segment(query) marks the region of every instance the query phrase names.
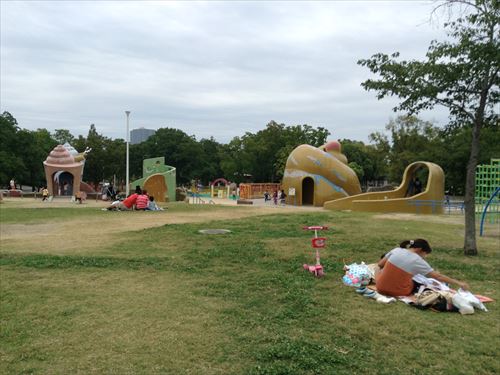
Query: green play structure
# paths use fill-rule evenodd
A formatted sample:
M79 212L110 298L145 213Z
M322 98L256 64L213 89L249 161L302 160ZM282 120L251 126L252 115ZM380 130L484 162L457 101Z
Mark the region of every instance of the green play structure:
M482 236L484 222L495 224L499 223L500 213L500 205L498 193L498 189L500 188L500 159L491 159L490 164L478 165L476 171L476 188L475 192L476 214L481 215L481 226L480 231Z
M137 186L147 190L149 195L154 196L155 200L159 202L171 201L171 202L175 201L176 193L176 168L171 166L165 165L165 157L158 157L156 158L143 159L143 177L131 183L131 191Z
M482 200L488 200L496 188L500 187L500 159L491 159L490 164L478 165L476 171L476 188L475 195L477 203L481 203Z

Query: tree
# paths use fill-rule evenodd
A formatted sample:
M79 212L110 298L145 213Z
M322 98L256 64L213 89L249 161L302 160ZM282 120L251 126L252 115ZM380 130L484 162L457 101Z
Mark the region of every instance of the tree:
M43 162L57 144L47 129L38 129L35 131L22 130L19 134L21 139L24 143L23 149L25 150L22 155L27 175L25 181L33 187L40 187L46 184L46 179Z
M390 133L392 143L389 155L389 178L393 181L399 180L407 166L412 163L420 160L431 161L435 161L432 150L438 146L439 134L438 130L432 123L424 121L414 116L398 116L396 119L392 120L385 126Z
M24 162L21 154L22 150L19 146L19 139L18 135L20 130L16 119L8 112L3 112L0 118L0 184L8 186L8 183L11 178L15 178L18 182L25 177L23 174L25 170Z
M79 148L77 150L81 152L88 147L93 150L87 156L84 169L84 181L90 182L96 187L106 177L104 174L104 166L106 162L106 151L104 147L106 138L102 135L98 133L94 124L91 124L87 137L82 145L81 143L82 137L78 138L75 143Z
M196 174L199 172L198 168L201 164L202 157L201 148L194 136L190 136L178 129L166 128L160 128L144 142L140 143L143 154L139 156L142 167L142 160L146 158L157 157L165 157L165 163L176 168L176 172L177 182L181 184L188 183L194 178L201 178Z
M398 61L399 53L395 53L390 56L382 53L374 55L369 59L359 60L358 64L365 66L381 77L377 80L369 79L361 84L367 90L376 90L378 100L388 96L396 95L402 100L394 110L402 110L411 114L434 108L437 104L446 107L450 115L450 126L467 126L472 128L472 137L470 145L470 154L466 172L464 255L477 255L475 219L475 170L478 163L481 130L485 124L498 127L498 115L493 108L500 100L499 86L500 56L500 40L499 36L500 10L498 0L448 0L435 9L445 7L451 9L456 5L464 6L462 15L455 20L444 24L449 37L447 41L432 41L429 47L424 61Z
M71 144L74 140L75 139L73 135L71 134L69 130L65 129L56 129L54 133L53 137L58 143L59 144L63 145L67 143Z

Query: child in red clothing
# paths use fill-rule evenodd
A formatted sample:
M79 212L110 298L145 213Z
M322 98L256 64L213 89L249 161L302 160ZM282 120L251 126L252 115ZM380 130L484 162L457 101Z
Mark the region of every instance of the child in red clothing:
M143 210L147 209L149 202L149 198L147 194L147 190L143 190L142 193L143 194L138 195L135 204L135 206L137 210Z

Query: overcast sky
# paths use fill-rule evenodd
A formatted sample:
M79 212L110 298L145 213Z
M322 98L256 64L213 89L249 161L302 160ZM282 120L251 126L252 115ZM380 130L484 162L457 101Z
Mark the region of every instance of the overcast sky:
M445 38L440 22L429 23L433 3L428 1L320 1L313 2L285 1L194 2L128 1L67 1L1 1L1 111L9 111L24 129L67 129L74 135L86 135L90 124L94 123L99 133L114 138L126 138L126 110L130 110L130 129L170 127L180 129L199 140L212 136L219 142L229 142L233 137L264 129L270 120L289 125L306 124L325 127L331 132L331 139L349 138L366 142L370 132L381 131L394 114L391 110L397 99L377 100L374 92L366 92L359 84L371 76L368 69L357 65L357 60L380 52L391 53L399 50L404 58L423 58L431 40ZM447 118L447 111L436 110L422 115L423 119L445 125Z

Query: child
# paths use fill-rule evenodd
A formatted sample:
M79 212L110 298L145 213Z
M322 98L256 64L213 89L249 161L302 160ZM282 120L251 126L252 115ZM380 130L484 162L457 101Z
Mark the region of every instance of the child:
M150 210L154 211L159 210L164 210L158 206L154 200L154 198L153 196L149 196L149 202L147 207L146 210Z
M136 199L135 206L136 210L146 210L148 206L149 202L149 198L147 194L147 190L143 189L141 194L137 196L137 201Z
M49 192L47 188L48 187L44 187L42 191L42 201L46 201L47 200L49 195Z
M285 194L284 190L281 190L280 195L280 203L281 205L285 205L286 198L286 194Z
M80 204L82 204L82 193L81 191L77 191L75 195L75 201L79 203Z

